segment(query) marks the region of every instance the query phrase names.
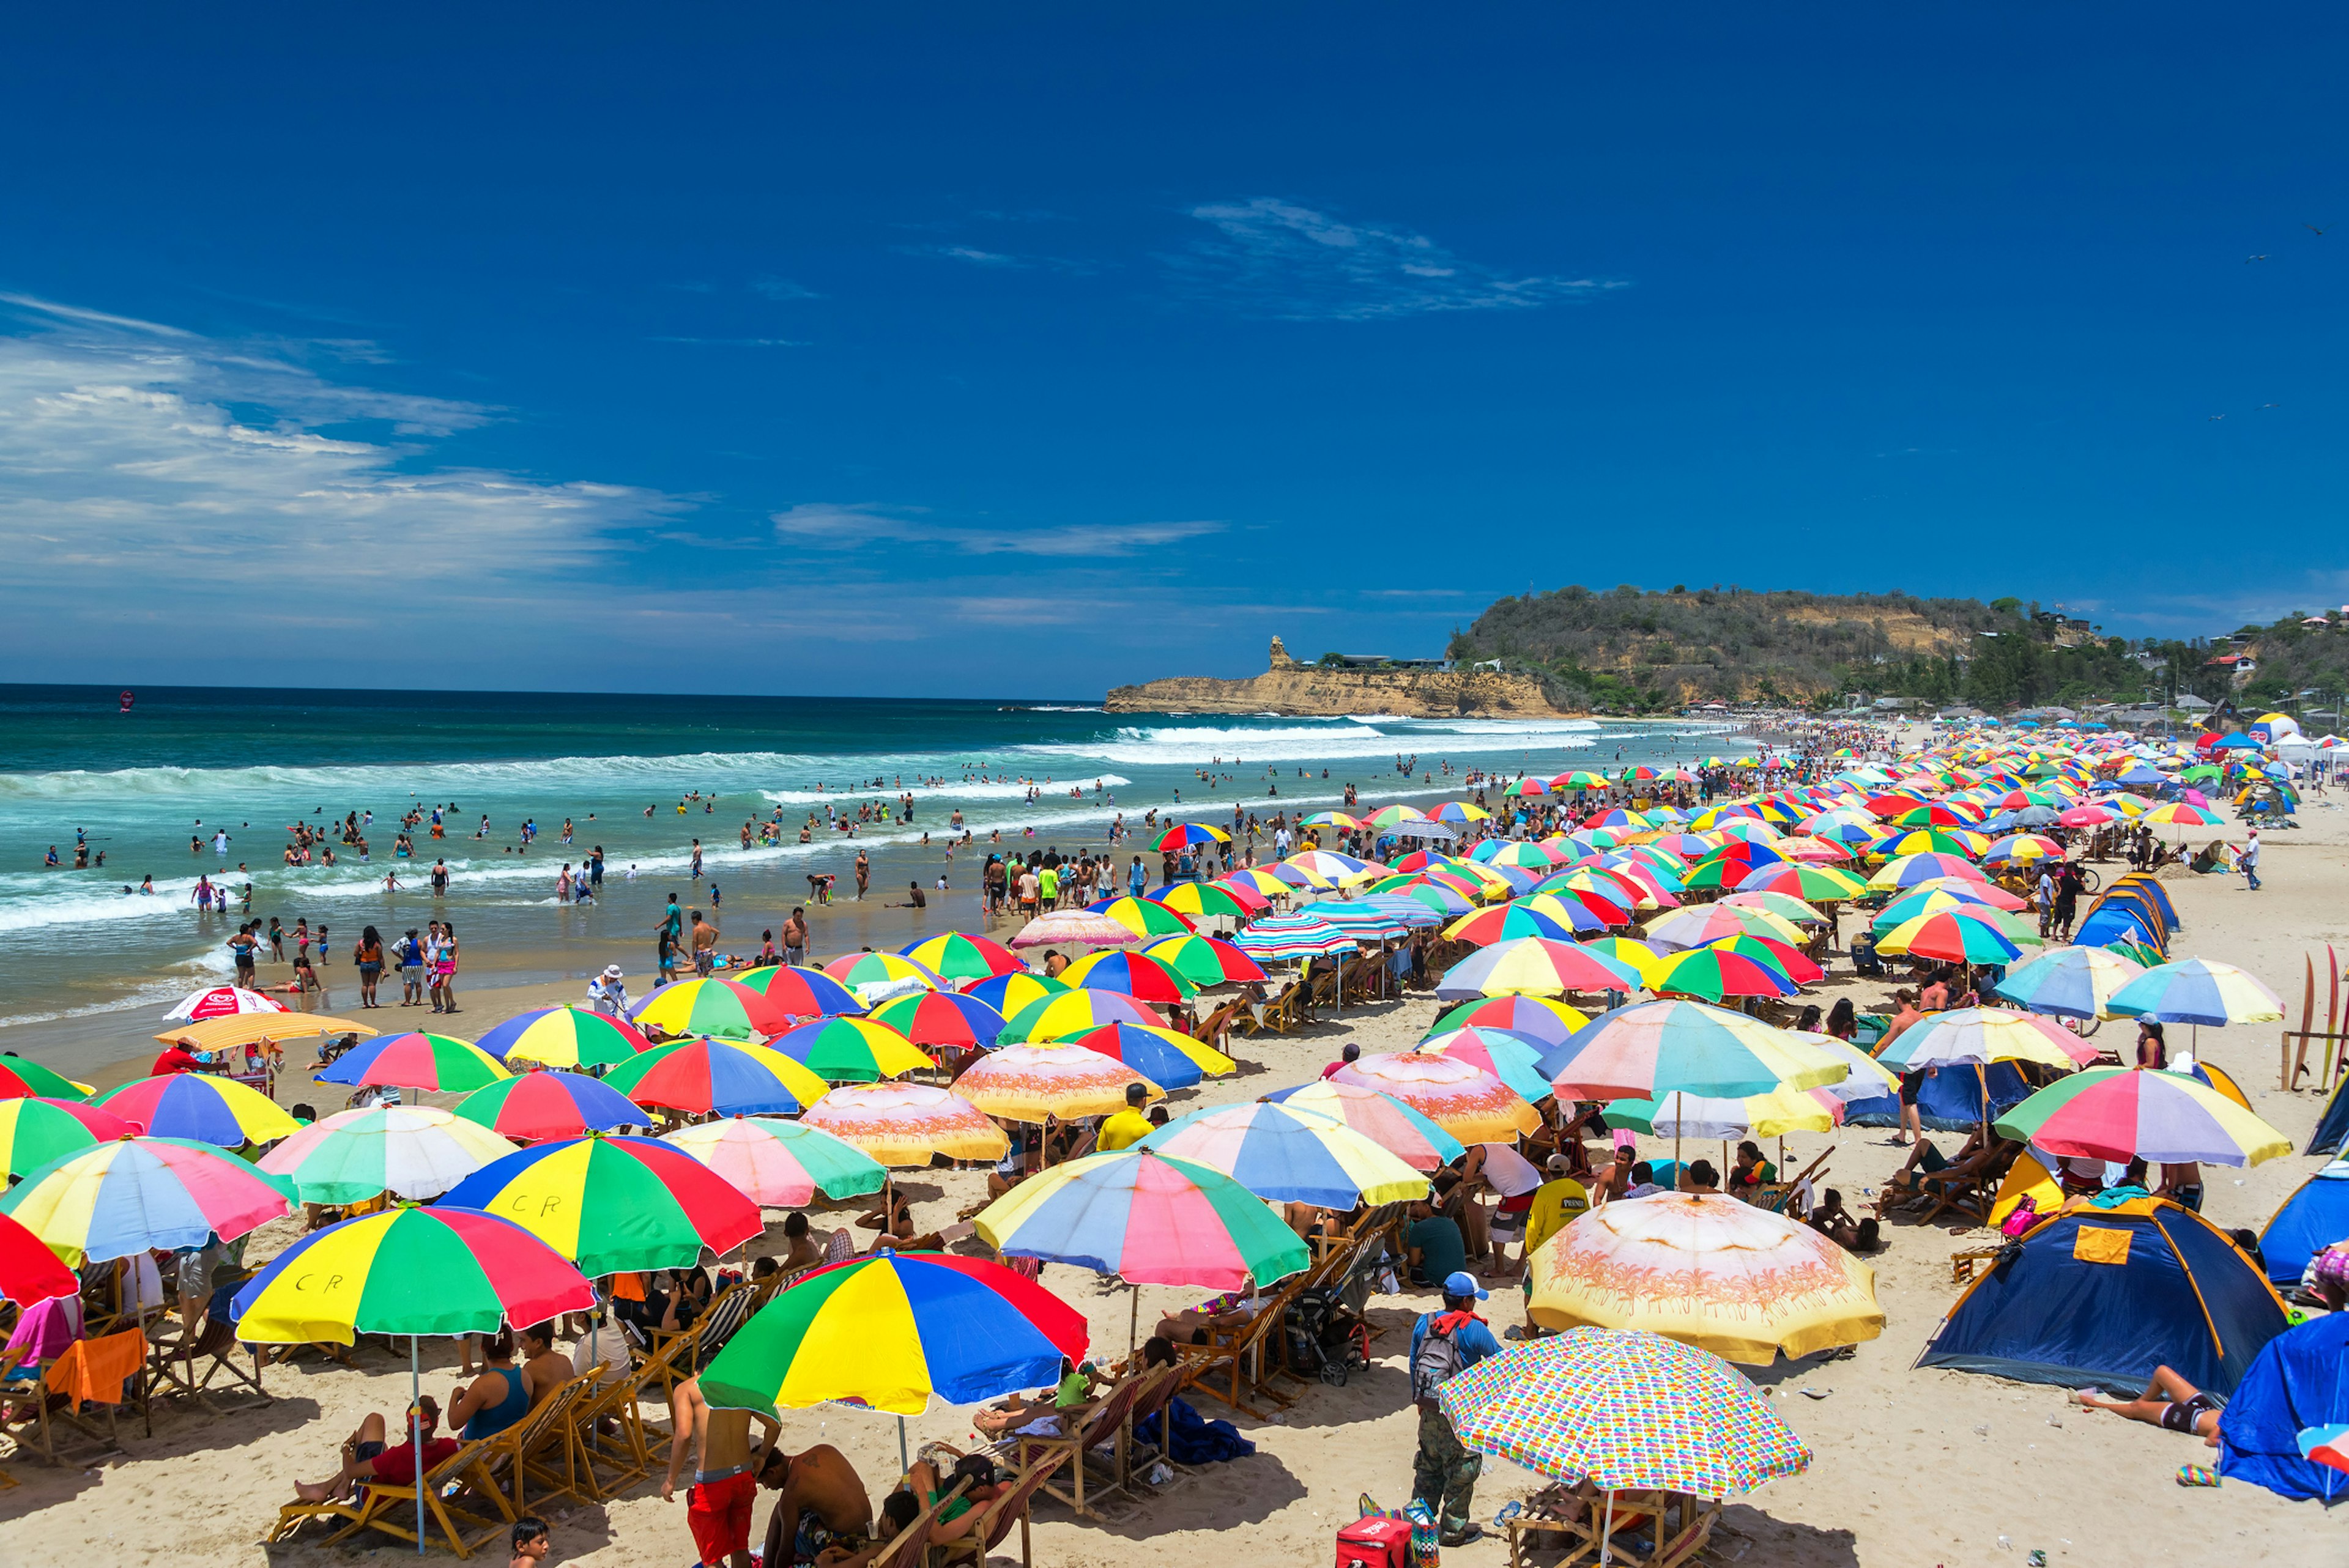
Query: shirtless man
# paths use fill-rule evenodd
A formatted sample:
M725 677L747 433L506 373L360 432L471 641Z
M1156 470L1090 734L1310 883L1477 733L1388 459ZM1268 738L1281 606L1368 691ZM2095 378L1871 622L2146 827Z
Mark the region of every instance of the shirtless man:
M829 1547L860 1547L871 1532L873 1510L866 1489L852 1465L836 1448L820 1444L796 1455L770 1451L760 1471L759 1480L780 1492L766 1531L763 1562L770 1568L785 1568L792 1562L815 1559Z
M554 1349L555 1326L550 1321L522 1329L519 1334L523 1376L533 1408L576 1376L571 1357Z
M805 965L809 932L802 907L795 906L783 924L781 936L785 964L794 965Z
M822 1264L825 1257L825 1247L812 1236L805 1213L795 1211L785 1218L782 1232L790 1250L779 1262L781 1272L788 1274Z
M695 1377L678 1384L671 1394L673 1447L660 1492L665 1502L672 1500L682 1464L688 1450L694 1455L695 1476L688 1496L688 1520L702 1568L750 1568L749 1538L758 1471L763 1454L771 1454L781 1424L764 1414L755 1416L765 1430L763 1442L755 1449L749 1434L753 1411L709 1408Z
M719 932L715 921L705 921L698 911L692 913L691 949L697 975L708 976L713 968Z

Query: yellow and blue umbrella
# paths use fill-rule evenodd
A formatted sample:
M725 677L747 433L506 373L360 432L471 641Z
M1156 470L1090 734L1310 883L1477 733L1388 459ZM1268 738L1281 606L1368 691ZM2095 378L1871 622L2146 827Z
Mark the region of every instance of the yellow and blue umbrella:
M1140 1146L1054 1166L1023 1181L977 1216L979 1238L1005 1255L1035 1257L1120 1276L1131 1284L1161 1284L1233 1291L1252 1279L1258 1288L1306 1268L1311 1259L1304 1242L1243 1185L1218 1171Z
M1324 1115L1264 1101L1198 1110L1174 1120L1144 1140L1142 1146L1223 1172L1263 1200L1309 1203L1343 1212L1361 1203L1375 1205L1425 1197L1429 1178L1371 1139Z
M301 1125L266 1096L244 1084L207 1074L191 1072L159 1076L124 1084L96 1098L91 1104L132 1123L148 1136L199 1141L230 1149L286 1138L301 1130Z

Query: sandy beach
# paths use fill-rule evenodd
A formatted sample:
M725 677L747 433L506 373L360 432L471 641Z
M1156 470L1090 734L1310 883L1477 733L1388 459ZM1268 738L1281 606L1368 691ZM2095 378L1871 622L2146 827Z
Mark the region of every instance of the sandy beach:
M2211 1563L2244 1552L2323 1562L2333 1523L2315 1504L2292 1504L2251 1485L2182 1490L2173 1475L2205 1451L2187 1439L2069 1407L2061 1389L1911 1367L1956 1293L1947 1259L1986 1235L1894 1222L1873 1265L1886 1330L1845 1359L1784 1363L1754 1375L1819 1456L1807 1473L1732 1502L1706 1560L1755 1565L2004 1564L2037 1549L2052 1563L2127 1565L2155 1560ZM221 1415L159 1406L154 1436L130 1431L123 1455L86 1468L11 1464L21 1487L0 1494L0 1563L170 1562L211 1564L346 1561L321 1548L258 1546L293 1479L329 1470L335 1444L368 1410L397 1410L407 1388L406 1366L364 1350L359 1372L308 1359L267 1373L273 1405ZM1312 1387L1276 1422L1237 1418L1258 1453L1177 1480L1160 1497L1109 1503L1107 1522L1079 1522L1050 1505L1038 1510L1036 1559L1054 1566L1183 1559L1209 1553L1238 1568L1321 1558L1362 1492L1390 1504L1407 1500L1414 1429L1403 1395L1407 1326L1432 1297L1375 1297L1376 1367L1343 1389ZM2349 883L2349 821L2323 796L2303 807L2301 830L2270 834L2264 891L2253 894L2239 877L2184 877L2166 882L2185 924L2174 951L2243 965L2296 1004L2303 954L2349 942L2340 893ZM1294 1037L1238 1042L1241 1072L1174 1097L1175 1110L1245 1099L1311 1078L1349 1040L1370 1051L1407 1047L1435 1016L1430 1000L1373 1006ZM689 1553L681 1502L664 1505L650 1486L608 1507L562 1507L553 1517L556 1561L673 1565ZM2302 1142L2321 1108L2316 1095L2279 1090L2276 1028L2201 1030L2199 1051L2240 1080L2260 1115ZM896 1433L887 1418L836 1407L787 1414L784 1444L833 1443L849 1454L877 1494L895 1472ZM1829 1181L1855 1202L1902 1159L1888 1130L1857 1128L1787 1140L1789 1162L1799 1166L1832 1144ZM2206 1213L2220 1226L2259 1226L2316 1162L2295 1155L2243 1171L2214 1171ZM1130 1304L1125 1290L1056 1265L1043 1280L1089 1315L1097 1348L1123 1354ZM923 1171L902 1182L922 1225L944 1224L982 1191L979 1173ZM577 995L569 982L471 991L464 1018L474 1033L519 1010ZM1482 1518L1537 1484L1528 1472L1489 1460L1475 1499ZM914 1439L968 1438L970 1411L940 1408L911 1423ZM333 1109L344 1092L289 1071L277 1098ZM1816 995L1879 1002L1885 991L1838 968ZM453 1382L453 1345L425 1346L428 1388ZM1505 1548L1493 1538L1444 1554L1461 1563L1500 1563ZM265 1257L298 1233L290 1220L259 1233L250 1256ZM1198 1294L1143 1287L1143 1321ZM1487 1310L1496 1328L1520 1321L1519 1296L1497 1290ZM145 1047L102 1073L109 1082L139 1074ZM750 1251L779 1250L781 1212L770 1212L768 1235Z

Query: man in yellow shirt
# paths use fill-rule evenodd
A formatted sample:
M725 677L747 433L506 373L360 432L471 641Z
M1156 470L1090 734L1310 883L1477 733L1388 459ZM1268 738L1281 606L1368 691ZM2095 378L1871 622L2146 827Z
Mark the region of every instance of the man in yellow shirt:
M1527 1261L1547 1241L1591 1207L1586 1184L1565 1174L1570 1168L1564 1155L1552 1155L1547 1165L1553 1177L1537 1191L1527 1214L1524 1256Z
M1155 1130L1143 1109L1149 1091L1144 1084L1138 1082L1127 1086L1125 1109L1105 1119L1098 1131L1094 1146L1097 1152L1116 1151L1138 1143Z

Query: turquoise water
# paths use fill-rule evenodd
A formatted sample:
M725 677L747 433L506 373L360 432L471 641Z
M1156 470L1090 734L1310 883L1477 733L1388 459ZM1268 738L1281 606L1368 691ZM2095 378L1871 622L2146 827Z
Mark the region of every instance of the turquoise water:
M1718 729L1622 723L1110 715L1087 703L144 688L123 714L115 689L0 686L0 1026L118 1006L157 1005L230 973L224 944L235 917L201 917L190 898L199 874L254 885L254 914L327 923L345 982L349 944L369 923L388 934L440 914L457 922L471 971L547 979L620 961L635 975L650 969L651 931L668 892L706 908L709 882L719 883L726 947L745 953L805 894L811 872L848 875L858 847L874 858L874 899L946 874L952 892L922 917L932 930L975 923L970 898L991 832L1024 847L1100 847L1119 813L1136 828L1148 810L1227 822L1236 802L1259 813L1335 805L1350 781L1369 804L1460 794L1439 769L1553 773L1568 767L1687 759L1725 748ZM284 866L296 820L320 828L370 811L368 861L336 842L337 865ZM606 853L605 896L591 909L557 904L555 879L594 843ZM854 842L824 827L825 813L914 794L915 821L863 826ZM393 858L398 818L435 803L449 808L444 841L415 831L416 861ZM880 931L872 912L818 919L818 951L860 945ZM741 825L782 810L781 845L739 849ZM450 896L432 899L425 877L436 855L449 862ZM979 841L945 859L951 813ZM70 870L78 828L105 865ZM694 837L704 845L705 880L688 875ZM795 842L808 812L817 815L815 842ZM1399 779L1396 757L1419 759L1417 778ZM518 830L529 818L539 834L524 851ZM123 892L152 875L154 896ZM42 866L54 844L65 868Z

